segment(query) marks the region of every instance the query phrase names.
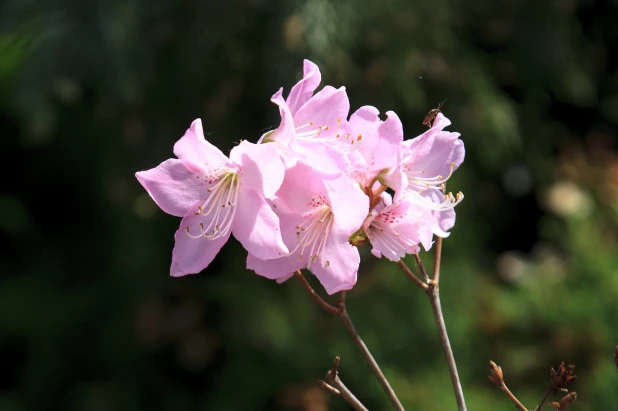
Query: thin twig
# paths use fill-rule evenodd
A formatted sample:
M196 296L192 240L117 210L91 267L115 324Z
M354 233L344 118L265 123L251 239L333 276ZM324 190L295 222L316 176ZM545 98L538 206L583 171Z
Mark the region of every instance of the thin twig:
M324 388L337 395L342 397L347 402L357 411L369 411L353 394L342 382L338 375L338 369L340 357L336 356L334 363L333 368L327 371L325 378L327 382L321 380L320 385Z
M337 375L334 381L335 386L339 389L342 398L352 406L355 410L360 411L369 411L353 394L343 383Z
M305 278L300 270L297 270L295 273L296 278L298 279L305 289L311 296L316 303L323 309L329 313L333 315L338 315L340 309L330 304L321 298L313 289L309 283Z
M347 331L351 336L354 342L386 393L395 409L399 411L403 411L404 409L401 403L373 357L356 330L348 314L344 298L339 304L340 310L338 315Z
M341 396L341 392L337 389L329 384L323 380L319 380L318 383L322 388L330 392L335 395L340 396Z
M428 286L427 284L422 282L409 268L404 262L400 259L397 263L404 273L418 286L423 290L427 290Z
M539 403L534 409L534 411L540 411L551 393L554 392L550 384L543 397Z
M439 287L442 247L442 238L436 235L435 248L435 253L433 277L426 292L429 298L438 330L439 336L445 353L455 395L459 411L467 411L465 400L454 356L448 335L442 311L439 293Z
M410 276L411 272L405 264L400 260L398 264L402 269L417 285L422 284L421 289L422 287L429 298L441 343L446 356L449 371L459 411L467 411L463 392L454 356L448 335L442 311L439 293L440 264L441 262L442 238L436 236L435 249L435 258L433 278L429 280L427 284L423 283L413 274ZM418 254L416 257L419 267L423 272L424 266Z
M414 254L414 257L419 268L424 277L426 283L428 283L430 280L429 276L419 255L418 254Z
M500 385L500 389L507 395L519 410L524 411L528 411L526 407L515 397L504 383L503 381Z
M445 353L455 395L459 411L467 411L463 392L454 356L447 332L446 325L443 316L440 300L438 286L434 286L433 281L426 292L429 298L438 331L439 337Z
M373 357L356 330L348 314L345 301L346 295L344 290L340 295L340 301L337 308L322 299L315 291L304 277L301 271L299 270L294 274L316 303L323 309L331 314L339 317L348 332L367 363L383 388L396 410L403 411L404 409L396 395Z
M432 282L433 281L437 288L439 281L441 264L442 244L442 238L437 236L436 235L435 248L434 269Z

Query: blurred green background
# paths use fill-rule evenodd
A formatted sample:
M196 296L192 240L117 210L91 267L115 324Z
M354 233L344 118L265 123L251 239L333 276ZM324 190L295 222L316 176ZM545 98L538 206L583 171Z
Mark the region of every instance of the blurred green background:
M241 139L256 141L264 131L279 124L278 110L268 99L281 86L288 90L300 77L304 57L320 65L324 84L347 87L353 110L367 104L399 113L408 139L423 132L422 118L446 98L443 110L466 143L467 159L449 183L449 189L466 193L450 238L445 241L441 289L445 315L470 410L513 410L513 405L487 379L489 359L503 366L508 386L531 408L547 387L548 369L563 360L576 365L579 377L571 387L580 395L572 410L618 410L618 376L611 356L618 342L618 23L618 2L601 0L499 1L245 0L211 1L185 0L5 0L0 6L0 241L0 410L345 410L347 404L316 387L336 355L342 356L341 378L370 410L390 409L386 397L337 319L322 313L294 280L279 286L244 269L245 251L233 240L203 274L177 279L168 278L173 238L179 219L160 212L134 178L134 172L152 167L172 156L172 146L195 118L202 118L207 138L226 152ZM357 286L348 295L349 314L408 410L455 410L450 382L428 301L391 262L374 259L365 247ZM431 267L431 255L422 256Z

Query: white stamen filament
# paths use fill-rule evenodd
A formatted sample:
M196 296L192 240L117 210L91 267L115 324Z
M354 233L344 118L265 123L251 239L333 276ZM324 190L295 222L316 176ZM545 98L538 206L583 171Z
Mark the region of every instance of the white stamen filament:
M406 171L409 183L407 190L413 196L427 208L437 211L441 211L453 208L463 200L463 193L459 192L454 196L450 193L446 195L443 202L437 203L422 195L425 191L429 190L438 191L440 195L444 195L445 184L450 178L454 172L455 164L451 162L448 176L444 177L440 175L428 178L415 176L414 174L425 174L425 169L418 172Z
M415 198L417 202L421 203L421 206L428 209L436 211L442 211L454 208L457 205L465 198L462 192L458 192L454 197L452 193L444 194L444 199L441 203L437 203L428 198L421 195L420 192L413 191L411 194Z
M341 119L338 117L335 131L329 132L325 137L322 133L330 130L330 126L326 125L319 126L310 131L297 132L300 130L309 126L313 126L315 122L311 121L301 126L296 127L296 137L302 139L307 139L316 140L324 142L335 142L345 151L352 151L354 145L362 140L363 136L361 135L350 139L350 134L343 135L340 133L341 123Z
M328 261L324 262L324 255L323 250L325 247L330 231L334 222L334 217L329 205L322 205L320 208L302 223L296 227L297 231L298 245L289 253L293 253L300 249L299 259L302 259L306 248L310 248L307 268L310 269L311 265L320 257L320 262L323 267L328 267Z
M198 209L195 215L208 216L214 213L207 227L200 223L200 235L192 235L188 226L186 228L186 234L191 238L197 239L203 237L209 240L217 239L228 234L232 227L236 210L239 193L239 177L237 173L233 172L228 172L212 187L207 190L210 194L206 200Z
M455 164L451 162L450 165L450 170L448 176L445 178L440 175L433 177L425 178L427 177L418 177L413 174L425 174L425 169L419 172L415 172L407 171L406 174L410 183L416 183L416 188L418 188L418 184L425 189L434 187L438 188L449 180L452 175L454 171ZM415 187L412 187L413 190Z

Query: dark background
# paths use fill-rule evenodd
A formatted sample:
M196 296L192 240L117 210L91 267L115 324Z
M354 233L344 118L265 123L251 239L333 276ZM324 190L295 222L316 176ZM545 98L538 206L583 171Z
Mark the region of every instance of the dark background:
M445 315L470 410L513 410L513 405L487 379L489 359L503 366L508 386L531 408L546 389L548 369L563 360L576 365L579 377L571 387L579 396L574 411L618 409L618 374L610 356L618 343L618 157L616 153L618 114L618 8L615 1L472 1L318 0L302 1L92 0L6 0L0 4L0 277L0 410L305 410L346 409L347 404L316 387L335 355L342 356L341 378L370 409L389 409L385 395L338 321L321 312L294 280L279 286L244 269L245 251L233 240L202 274L178 279L168 277L174 233L180 220L160 212L134 178L134 172L152 167L172 156L172 146L195 118L202 118L207 138L227 152L241 139L256 141L264 131L279 124L278 110L268 99L280 86L288 89L300 78L303 57L319 64L325 84L347 87L353 110L367 104L399 113L408 139L421 133L423 116L445 98L443 109L467 145L466 161L449 183L449 189L466 193L450 238L445 241L441 289ZM389 261L374 259L365 247L358 284L348 295L348 311L407 409L432 411L455 409L449 378L426 297ZM432 255L422 255L430 267Z

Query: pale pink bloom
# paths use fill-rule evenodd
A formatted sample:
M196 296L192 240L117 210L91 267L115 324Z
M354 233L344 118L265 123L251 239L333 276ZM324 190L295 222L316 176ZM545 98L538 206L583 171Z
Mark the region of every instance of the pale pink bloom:
M357 141L351 136L342 131L349 111L349 102L344 86L337 89L327 86L313 96L313 93L321 81L321 77L318 67L308 60L304 60L304 77L291 90L288 98L284 101L282 88L270 100L279 106L281 122L278 128L263 135L259 143L274 141L278 146L286 167L291 167L299 161L312 166L315 170L327 176L335 177L349 171L350 163L345 153Z
M400 145L403 141L403 127L397 115L391 111L386 112L387 119L383 122L379 117L379 111L374 106L363 106L353 113L344 129L349 134L356 137L357 145L357 150L348 153L352 166L350 176L364 187L368 187L377 178L390 172L397 164L397 156Z
M417 254L420 250L421 243L427 251L431 248L433 235L431 227L427 223L422 208L405 198L393 204L390 194L382 193L382 201L372 210L371 214L365 221L363 225L364 231L372 245L372 254L379 258L383 256L392 261L398 261L407 254Z
M288 250L282 240L279 225L279 219L265 199L274 195L281 185L285 170L274 143L257 145L244 141L230 151L230 159L204 138L200 119L194 121L183 137L174 145L174 153L179 159L169 159L153 169L136 173L136 177L163 211L173 215L184 217L176 234L170 275L177 276L200 272L212 261L231 234L252 254L265 259L278 257L287 254Z
M265 260L251 252L248 257L247 267L270 279L285 280L298 269L308 268L315 274L329 294L352 288L356 282L360 257L357 249L348 242L350 235L360 229L369 209L368 197L362 192L357 183L345 175L328 180L308 166L299 163L287 171L282 185L273 201L273 206L280 218L283 240L290 251L289 255L277 259Z
M423 208L435 234L444 237L450 235L447 231L454 225L455 219L454 207L463 199L463 194L443 194L446 182L463 161L465 154L464 143L459 139L460 133L443 131L451 122L440 112L436 117L433 127L418 137L402 142L399 154L399 164L397 169L385 177L389 186L395 190L395 202L405 197L410 197L409 201L416 203Z

